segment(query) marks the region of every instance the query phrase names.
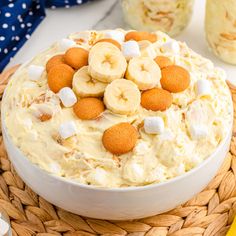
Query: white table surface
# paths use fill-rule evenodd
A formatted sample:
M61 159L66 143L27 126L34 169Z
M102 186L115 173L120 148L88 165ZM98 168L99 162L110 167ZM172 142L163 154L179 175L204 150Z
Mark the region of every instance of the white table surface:
M47 10L47 16L30 38L13 59L9 65L9 66L24 62L48 47L55 41L60 39L73 32L89 29L102 29L109 28L126 27L123 22L121 9L119 4L119 0L95 0L87 4L66 9ZM176 39L187 42L188 45L197 52L210 59L215 63L215 65L225 69L228 75L229 80L236 85L236 67L222 62L215 57L208 49L204 33L205 0L195 0L194 13L191 22L183 33Z

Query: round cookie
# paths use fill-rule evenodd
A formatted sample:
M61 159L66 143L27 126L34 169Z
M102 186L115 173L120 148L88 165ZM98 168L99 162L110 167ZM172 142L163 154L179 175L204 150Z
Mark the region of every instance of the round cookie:
M141 104L145 109L155 111L164 111L170 107L172 103L173 98L171 93L167 91L160 88L153 88L142 93L141 98Z
M79 48L74 47L67 50L64 57L66 63L72 67L77 70L84 66L87 66L88 64L88 58L89 52L86 50L82 48L77 47Z
M62 54L58 55L56 55L52 57L47 61L46 66L46 71L49 72L52 67L56 65L63 64L65 64L64 55Z
M188 71L182 67L176 65L172 65L166 67L161 70L162 72L162 77L160 81L163 89L167 90L170 92L176 93L181 92L188 88L188 87L190 84L190 75Z
M84 120L89 120L96 119L99 115L100 117L101 113L105 110L105 107L102 101L96 98L90 97L86 98L83 98L78 101L74 106L73 108L74 112L79 119Z
M128 32L125 36L125 41L133 40L136 41L148 40L149 41L152 43L156 42L157 40L157 35L153 33L145 32L132 31Z
M120 49L121 49L121 47L120 43L113 39L107 38L102 39L98 40L95 44L102 42L106 42L111 43Z
M168 57L164 56L157 56L154 60L158 65L161 69L162 69L168 66L173 65L173 63Z
M69 66L65 64L60 64L52 67L48 74L48 85L51 90L55 93L59 92L63 87L72 87L72 81L74 73L74 70Z
M102 142L104 146L107 150L113 154L118 155L124 154L130 151L134 148L138 138L138 133L136 129L131 124L124 122L115 125L109 128L103 133Z

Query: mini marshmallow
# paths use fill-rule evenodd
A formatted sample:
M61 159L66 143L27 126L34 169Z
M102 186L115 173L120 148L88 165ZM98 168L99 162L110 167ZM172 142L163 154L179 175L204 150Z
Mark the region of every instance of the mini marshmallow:
M186 173L185 172L185 166L182 162L177 168L176 170L176 174L179 175Z
M140 41L138 42L141 54L141 56L145 56L149 57L153 59L156 58L157 54L154 47L153 47L152 43L148 42L150 41L142 40L144 41Z
M30 80L35 81L39 80L41 77L45 69L44 67L35 65L30 65L28 68L28 73Z
M125 163L123 170L123 177L131 182L137 183L141 183L141 182L145 181L145 172L143 168L140 164L135 161L137 161L137 157L136 160L130 160Z
M62 138L65 139L66 139L76 134L77 133L77 129L75 123L73 121L69 121L67 122L66 122L60 125L59 129L59 133Z
M141 165L140 165L136 163L133 163L130 165L132 170L133 170L135 176L143 176L144 172L144 170Z
M198 80L197 80L196 84L196 88L197 96L200 97L210 96L211 94L211 86L209 81L205 79L200 79Z
M164 167L158 166L154 169L153 174L154 176L154 180L158 180L160 182L166 180L165 172L163 168Z
M59 43L60 50L65 51L70 48L76 46L76 42L70 39L64 38L66 39L62 39Z
M191 156L191 162L196 166L200 164L200 162L201 164L203 160L198 157L200 156L195 154Z
M133 40L126 42L125 41L122 45L122 52L126 59L128 60L132 58L133 57L139 57L141 54L138 43L135 41L131 41Z
M106 38L110 38L115 40L119 42L120 43L124 42L125 36L123 32L115 30L110 30L112 31L107 31L105 32L105 36Z
M176 54L178 54L180 50L180 47L178 42L174 40L170 40L168 41L161 46L161 49L165 51L163 52L170 52Z
M8 223L2 219L0 217L0 235L6 235L9 230L10 227Z
M50 166L49 164L50 170L53 174L59 174L61 171L61 167L58 163L54 162L55 163L51 163Z
M147 153L149 150L148 144L146 142L142 141L138 142L134 149L134 153L137 155L143 155L147 154Z
M189 129L191 137L194 140L201 139L207 137L208 133L208 129L206 125L202 125L202 124L197 125L195 124L196 125L191 125Z
M150 46L147 48L146 47L146 52L147 56L153 59L156 58L157 54L156 56L156 52L153 46L152 45ZM146 56L145 53L144 56Z
M144 129L146 133L151 134L159 134L163 133L165 128L164 126L164 122L162 118L160 117L148 117L144 119Z
M74 93L72 89L68 87L65 87L61 89L58 93L58 95L62 103L65 107L70 107L74 105L77 101L76 95Z
M107 173L104 169L100 168L96 168L95 170L88 175L87 180L92 184L94 184L100 186L106 186L108 178Z

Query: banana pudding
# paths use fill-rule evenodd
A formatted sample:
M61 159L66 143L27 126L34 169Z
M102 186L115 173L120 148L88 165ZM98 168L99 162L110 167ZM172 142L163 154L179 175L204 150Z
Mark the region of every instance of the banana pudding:
M231 0L222 1L218 0L215 1L211 0L207 0L206 3L205 26L206 38L211 49L213 53L225 62L236 65L236 33L235 29L236 25L236 19L235 15L236 7L236 2Z
M129 24L131 28L138 30L154 31L159 30L169 34L171 36L175 36L179 34L187 25L191 17L194 0L134 0L122 0L121 3L123 11L125 21Z
M225 81L225 72L214 66L211 61L200 56L187 47L185 43L175 41L162 32L151 33L132 31L128 32L118 29L114 30L80 32L72 34L67 38L53 44L49 49L38 55L32 60L21 67L12 77L5 91L2 106L2 111L4 115L4 122L13 141L31 162L50 173L59 176L84 184L108 188L115 187L141 186L165 181L174 177L184 174L201 163L213 153L224 139L231 126L232 108L231 96Z

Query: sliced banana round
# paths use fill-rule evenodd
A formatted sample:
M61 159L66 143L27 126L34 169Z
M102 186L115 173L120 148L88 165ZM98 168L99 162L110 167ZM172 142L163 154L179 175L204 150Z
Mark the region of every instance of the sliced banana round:
M88 66L84 66L75 73L73 77L73 84L72 82L74 92L79 96L82 97L98 97L103 96L107 84L99 81L92 78L88 72Z
M125 115L130 115L135 113L138 109L140 105L141 95L139 90L136 84L135 84L131 81L124 79L117 79L108 85L105 90L104 97L104 102L107 108L113 112L118 114Z
M145 90L153 88L157 86L160 86L161 72L160 68L159 67L155 62L154 60L148 57L139 57L135 58L132 58L129 62L126 74L127 79L132 81L137 85L140 90Z
M99 80L99 81L108 83L113 81L114 80L119 79L123 77L125 73L127 65L126 59L125 58L119 49L114 45L110 43L106 42L100 42L93 46L90 51L89 56L89 66L88 70L90 75L95 79Z

